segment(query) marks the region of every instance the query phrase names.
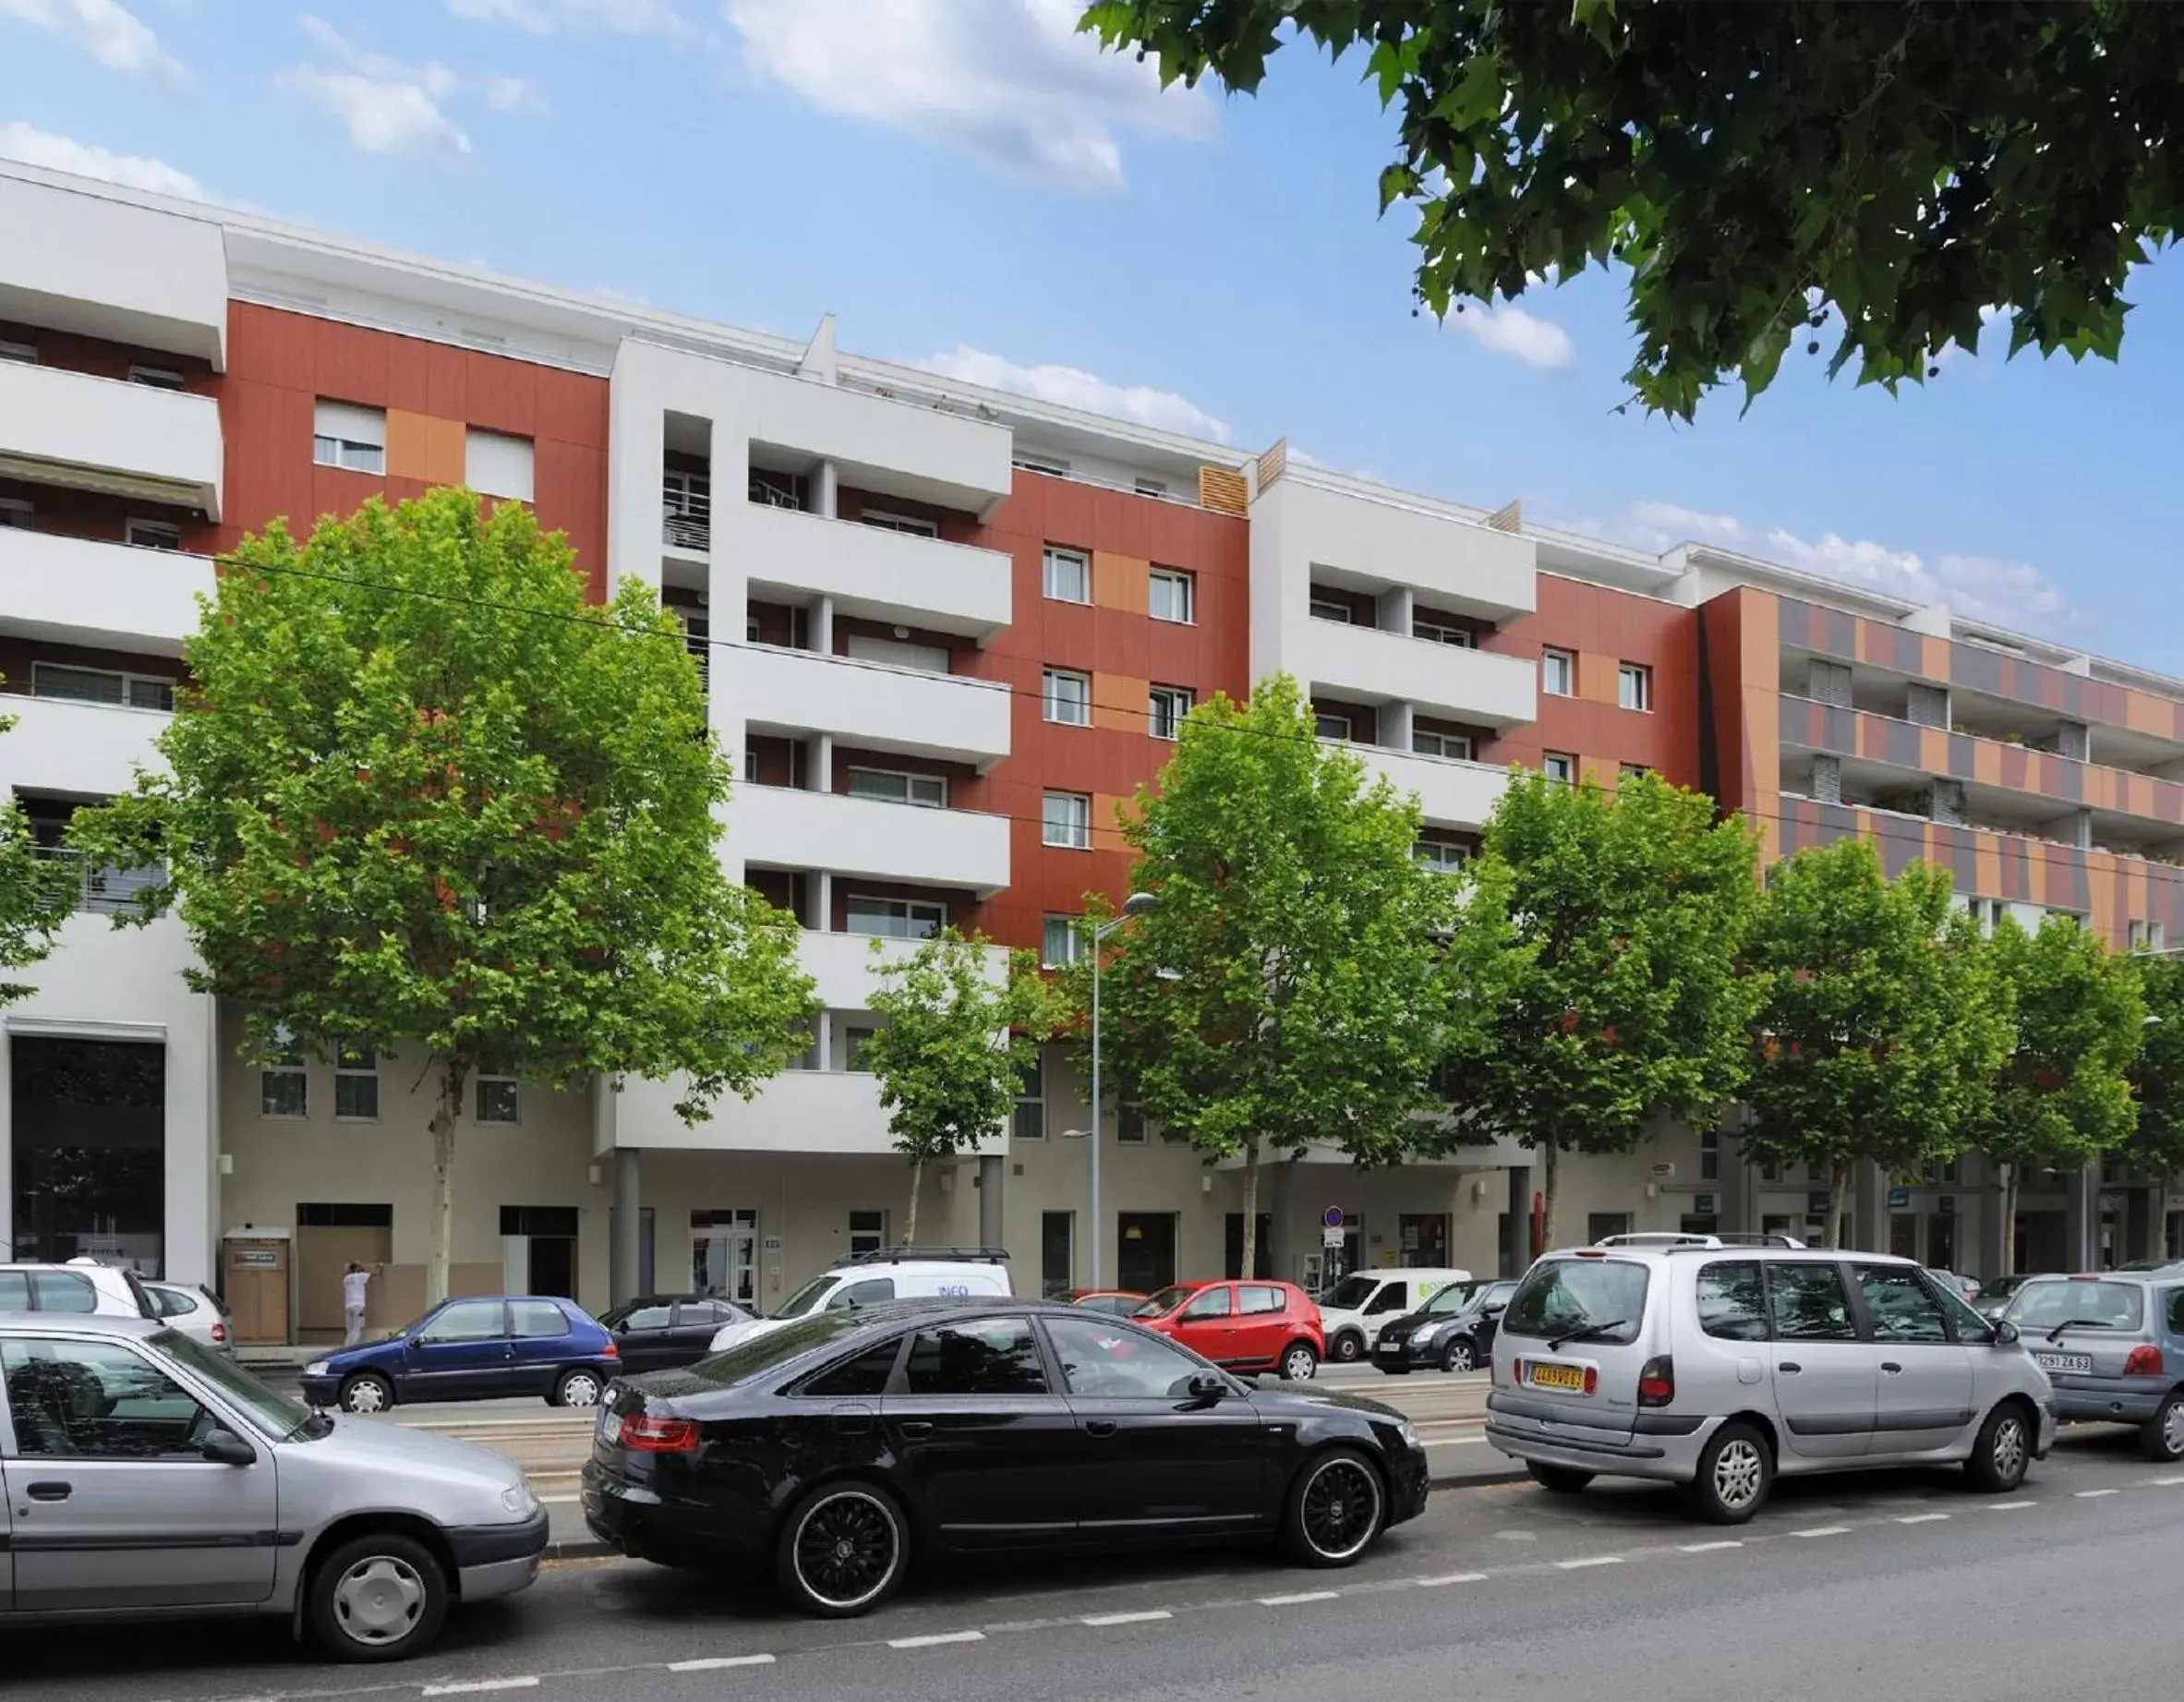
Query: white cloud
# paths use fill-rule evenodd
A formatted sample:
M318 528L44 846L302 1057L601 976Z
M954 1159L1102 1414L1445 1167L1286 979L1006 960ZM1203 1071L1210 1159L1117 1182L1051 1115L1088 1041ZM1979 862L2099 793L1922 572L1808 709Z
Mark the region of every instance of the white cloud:
M1552 370L1569 367L1576 360L1573 341L1559 325L1508 304L1486 307L1472 301L1460 313L1452 311L1443 322L1467 333L1491 353L1507 356L1537 370Z
M1177 392L1143 386L1119 386L1081 369L1057 365L1020 366L995 355L959 344L953 351L913 363L923 369L956 380L1173 432L1225 443L1231 440L1230 427Z
M41 167L103 180L129 187L191 199L205 199L205 190L192 175L155 158L115 153L105 149L38 129L19 120L0 124L0 156Z
M724 12L753 73L780 83L823 111L906 130L1003 169L1078 192L1116 191L1124 183L1119 130L1203 139L1214 126L1213 107L1203 92L1160 89L1153 65L1106 52L1075 29L1082 0L725 0Z
M161 47L153 30L115 0L0 0L0 18L10 18L47 31L84 50L104 67L128 75L180 85L189 81L187 69Z
M472 152L471 139L446 109L454 97L475 94L494 110L510 114L544 111L545 102L534 85L519 76L464 77L436 60L416 65L362 46L320 18L306 13L298 23L335 68L299 64L278 76L278 87L321 108L343 123L355 148L374 153L462 156Z
M674 36L688 32L688 25L666 0L448 0L449 10L456 17L472 20L505 24L536 35L552 34L562 29L632 35L651 34Z
M484 78L480 85L482 94L488 104L496 110L506 113L537 113L547 109L544 97L535 86L524 78L513 76L500 76Z

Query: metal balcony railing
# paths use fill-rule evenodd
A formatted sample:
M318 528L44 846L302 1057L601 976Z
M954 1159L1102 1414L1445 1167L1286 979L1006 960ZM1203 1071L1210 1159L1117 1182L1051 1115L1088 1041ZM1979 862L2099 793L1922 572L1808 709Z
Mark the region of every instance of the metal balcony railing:
M710 517L709 476L670 471L663 479L663 542L670 546L698 551L709 550Z
M92 864L82 852L66 848L42 845L34 849L36 857L70 869L77 890L77 910L115 914L135 909L140 894L163 883L168 875L163 864L125 869Z

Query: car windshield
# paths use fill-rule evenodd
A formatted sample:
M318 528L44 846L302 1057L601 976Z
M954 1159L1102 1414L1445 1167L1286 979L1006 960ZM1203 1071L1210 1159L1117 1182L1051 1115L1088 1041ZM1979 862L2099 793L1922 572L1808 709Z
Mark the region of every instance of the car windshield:
M827 1273L810 1280L770 1314L771 1318L778 1320L798 1318L809 1313L840 1279L835 1273Z
M831 1342L851 1330L863 1327L866 1319L855 1310L840 1310L816 1314L760 1335L703 1359L689 1369L689 1376L719 1389L734 1386Z
M1449 1314L1465 1310L1484 1285L1477 1281L1454 1283L1436 1293L1421 1310L1428 1314Z
M1176 1310L1198 1291L1193 1286L1172 1286L1155 1292L1136 1308L1131 1316L1142 1318L1153 1318L1164 1316Z
M309 1408L275 1390L221 1354L212 1351L180 1332L170 1329L152 1336L151 1344L214 1388L233 1405L242 1409L255 1425L275 1440L287 1437L308 1423L313 1416Z
M1623 1345L1635 1340L1643 1317L1649 1284L1649 1271L1643 1263L1621 1260L1572 1258L1542 1261L1522 1280L1502 1318L1501 1327L1505 1335L1558 1338L1587 1331L1590 1341Z
M2071 1278L2029 1281L2013 1295L2003 1317L2024 1332L2053 1330L2064 1325L2118 1331L2140 1330L2142 1318L2142 1291L2137 1284Z
M1377 1291L1382 1279L1373 1275L1353 1274L1337 1283L1321 1297L1319 1303L1324 1308L1340 1310L1359 1309Z

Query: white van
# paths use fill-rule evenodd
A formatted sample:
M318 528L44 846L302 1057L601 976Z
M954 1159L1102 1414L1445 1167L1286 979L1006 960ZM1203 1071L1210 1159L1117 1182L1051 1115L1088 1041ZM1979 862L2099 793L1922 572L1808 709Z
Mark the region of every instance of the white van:
M1456 1268L1413 1268L1355 1273L1344 1278L1318 1298L1329 1360L1352 1364L1367 1357L1382 1326L1422 1308L1432 1296L1450 1284L1469 1280L1469 1271Z
M995 1249L920 1248L903 1247L845 1258L799 1288L768 1316L725 1324L711 1339L714 1353L763 1335L797 1318L820 1311L853 1310L906 1298L959 1297L963 1298L1008 1298L1014 1293L1004 1250Z

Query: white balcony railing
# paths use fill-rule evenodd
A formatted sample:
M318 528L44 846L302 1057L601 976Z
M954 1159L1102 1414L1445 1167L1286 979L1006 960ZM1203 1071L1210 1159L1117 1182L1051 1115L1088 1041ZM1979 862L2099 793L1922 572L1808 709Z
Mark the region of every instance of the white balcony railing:
M810 651L755 646L736 652L733 660L739 699L752 730L793 736L821 731L864 748L990 766L1010 754L1011 696L1006 682L859 661Z
M46 696L16 695L12 679L0 697L0 712L17 718L17 726L0 738L0 790L49 792L66 796L114 796L133 789L138 769L161 765L153 742L171 721L171 715L158 710Z
M746 504L736 514L736 548L756 596L769 587L796 596L831 595L840 613L987 639L1008 625L1011 616L1011 560L1003 552L778 507Z
M0 471L30 480L181 505L219 517L223 464L223 440L217 402L211 397L47 367L0 361Z
M66 631L72 642L94 647L136 651L156 649L171 655L199 627L198 596L211 597L215 587L214 563L209 557L75 537L18 527L0 527L0 612L19 627ZM28 677L8 684L27 690Z
M830 870L840 875L967 889L984 897L1009 885L1009 823L1007 817L955 809L934 809L826 792L747 784L737 791L730 817L729 845L748 865Z
M1537 718L1537 670L1529 658L1418 639L1408 634L1308 617L1303 625L1303 637L1309 648L1303 674L1320 690L1370 703L1409 700L1420 713L1473 724L1509 728Z
M1476 830L1487 820L1508 784L1507 769L1484 764L1396 751L1374 745L1345 745L1364 761L1369 776L1384 775L1399 791L1417 796L1425 823L1434 827Z

